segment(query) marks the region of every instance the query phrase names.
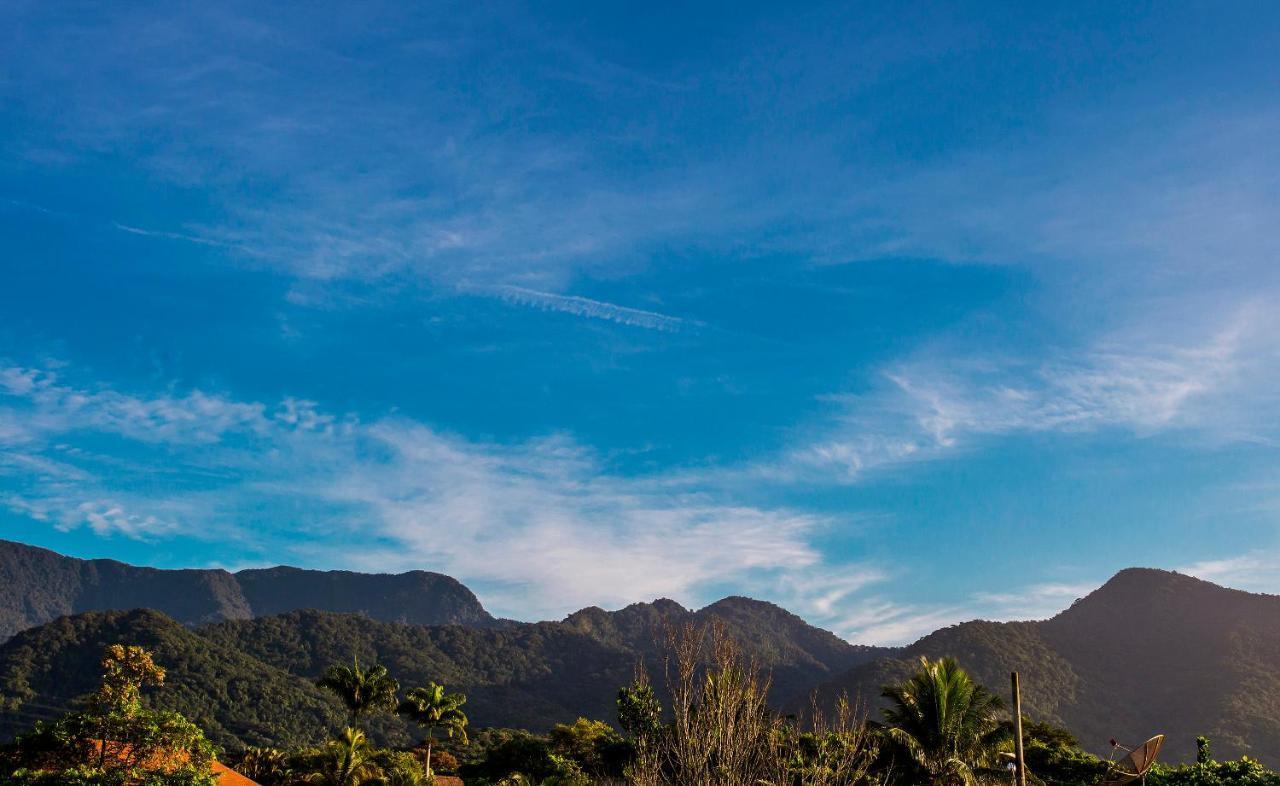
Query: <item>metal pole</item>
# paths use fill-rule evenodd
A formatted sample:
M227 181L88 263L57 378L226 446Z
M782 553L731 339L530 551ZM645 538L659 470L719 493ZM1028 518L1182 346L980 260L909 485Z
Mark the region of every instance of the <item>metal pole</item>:
M1026 786L1026 777L1024 755L1019 675L1015 670L1011 675L1013 702L1016 762L1016 780L1017 786Z

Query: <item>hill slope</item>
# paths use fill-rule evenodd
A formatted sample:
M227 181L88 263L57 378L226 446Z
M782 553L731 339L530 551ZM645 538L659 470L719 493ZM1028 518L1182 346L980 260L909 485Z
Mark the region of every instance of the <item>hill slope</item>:
M542 729L584 715L612 720L616 690L630 680L636 656L632 652L600 642L557 623L513 624L496 628L404 625L327 612L301 611L274 617L218 623L199 630L199 634L220 650L236 650L291 673L312 679L333 663L350 663L357 655L363 663L382 663L406 688L433 680L468 694L467 714L474 724ZM396 724L383 723L380 730L394 738Z
M449 576L421 571L397 575L374 575L338 571L326 572L281 567L233 574L220 570L165 570L132 566L111 560L81 560L23 544L0 540L0 612L0 642L18 632L68 614L99 610L153 608L186 625L247 618L309 608L366 614L370 618L426 624L491 624L493 620L470 590Z
M36 720L50 718L76 706L97 687L100 674L99 662L104 646L115 643L137 644L150 648L167 671L165 687L147 692L146 701L157 708L178 710L200 725L216 743L232 746L243 744L308 744L316 741L344 717L340 707L311 683L270 666L235 649L218 646L156 611L92 612L59 620L19 634L0 646L0 739L29 728Z
M651 660L654 668L666 628L691 623L698 625L721 623L760 667L770 672L773 681L771 695L776 702L783 702L793 697L804 696L819 683L852 667L892 652L886 648L851 645L828 631L810 625L799 617L772 603L736 596L726 598L697 611L688 610L671 600L663 599L650 603L637 603L612 613L592 606L567 617L563 624L597 640L630 650Z
M0 540L0 598L0 642L21 630L47 622L60 616L87 611L146 607L157 608L176 619L195 624L221 619L248 618L251 611L238 583L229 572L217 570L162 570L135 567L111 560L79 560L28 545Z
M1110 738L1137 742L1157 732L1167 733L1166 757L1184 761L1194 757L1194 736L1209 735L1219 756L1252 755L1273 766L1280 763L1280 598L1228 589L1179 574L1149 569L1128 569L1053 619L1041 622L992 623L975 620L932 633L893 656L860 665L822 686L821 693L828 698L842 691L876 704L881 686L910 672L919 657L953 656L992 689L1007 697L1010 670L1021 672L1026 714L1064 724L1075 732L1087 748L1103 753Z
M721 619L762 663L784 676L774 693L781 700L784 683L807 690L832 673L831 666L853 662L863 653L771 605L737 599L694 613L669 602L637 605L621 612L584 611L564 622L510 623L482 627L413 625L385 622L359 615L300 610L272 617L224 621L190 630L154 611L89 613L60 619L18 635L0 649L0 731L16 732L44 712L68 705L92 689L97 678L97 659L103 646L114 641L156 647L158 660L171 669L170 685L152 699L196 718L223 744L287 744L312 734L341 713L332 698L317 695L311 683L330 663L383 663L407 687L433 680L468 694L467 714L477 726L513 726L539 730L583 716L613 720L617 689L631 680L636 661L647 658L659 674L652 624L667 614L676 622ZM420 733L393 716L373 720L376 736L396 744L408 743ZM273 732L266 719L280 720L279 734Z

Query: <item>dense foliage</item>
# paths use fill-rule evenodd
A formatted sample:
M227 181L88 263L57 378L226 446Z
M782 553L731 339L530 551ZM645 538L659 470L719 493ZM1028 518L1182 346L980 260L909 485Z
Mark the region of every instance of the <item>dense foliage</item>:
M553 725L547 734L489 727L467 735L466 696L429 681L398 696L398 682L382 664L333 665L321 670L323 681L362 725L403 713L416 723L425 739L420 744L381 748L363 728L332 724L304 743L287 749L254 747L231 752L230 763L264 786L430 786L434 773L462 775L470 786L591 786L596 783L647 786L947 786L1007 784L1008 774L994 765L1011 749L1012 722L1001 717L999 701L950 659L920 661L916 673L883 689L891 704L880 724L864 725L844 700L829 718L815 704L804 719L779 715L767 705L768 678L721 627L699 628L691 625L669 631L665 676L666 708L642 667L616 697L617 726L584 717ZM154 708L158 697L172 688L172 677L144 647L112 644L98 663L99 683L83 699L81 709L41 723L0 752L0 786L216 786L209 767L216 750L197 725L177 713ZM1100 786L1111 765L1086 752L1065 728L1026 718L1023 732L1031 786ZM1280 776L1251 758L1218 762L1211 757L1208 739L1198 739L1195 764L1154 767L1149 778L1150 786L1280 786ZM167 690L144 694L144 687L162 685Z
M1000 723L1001 701L983 686L977 683L951 657L933 661L922 657L917 672L904 682L884 687L882 694L891 703L883 710L884 722L879 728L891 752L894 766L913 781L938 786L957 786L973 784L997 772L999 746L1008 733L1006 727Z
M0 754L0 782L17 786L28 784L83 784L87 786L134 786L140 784L161 783L176 786L213 786L212 764L215 748L206 740L202 731L178 713L149 710L142 704L142 687L163 685L166 672L154 662L151 653L140 647L116 644L107 647L101 661L102 679L97 691L89 698L87 711L68 713L55 720L40 723Z
M1280 766L1280 598L1227 589L1164 570L1126 569L1063 613L1045 622L968 622L934 632L892 657L861 665L820 688L824 702L844 693L870 700L879 695L880 686L907 678L920 658L953 657L983 684L1004 688L1010 671L1019 671L1023 679L1023 708L1028 714L1075 730L1086 750L1105 755L1112 736L1137 742L1160 732L1167 735L1165 755L1171 761L1190 761L1196 735L1207 734L1232 758L1248 754L1273 767Z
M100 656L104 645L122 641L146 647L167 669L166 689L145 696L144 703L152 710L178 712L202 728L216 744L233 749L248 745L300 746L308 744L338 724L344 714L341 705L308 681L276 669L232 647L218 646L155 611L101 612L64 618L18 635L0 647L0 735L7 738L30 727L35 721L54 718L66 711L81 708L98 685Z

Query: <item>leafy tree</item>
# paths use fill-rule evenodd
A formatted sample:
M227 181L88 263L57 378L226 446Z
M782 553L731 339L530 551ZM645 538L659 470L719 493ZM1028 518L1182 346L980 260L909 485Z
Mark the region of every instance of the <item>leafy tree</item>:
M1023 718L1024 753L1029 781L1035 784L1053 784L1057 786L1094 786L1100 782L1107 769L1106 763L1081 748L1075 736L1068 730L1046 722ZM1005 723L1009 735L1005 746L1008 751L1012 751L1014 738L1011 719Z
M1212 758L1208 739L1200 736L1197 740L1197 758L1195 764L1175 766L1158 763L1152 768L1146 782L1152 786L1280 786L1280 774L1268 769L1255 759L1246 756L1234 761L1217 761Z
M516 773L531 779L534 784L557 773L557 767L547 739L523 730L503 729L482 731L477 737L483 752L475 759L464 763L458 773L469 783L475 780L486 782L497 782Z
M1197 750L1196 759L1196 763L1200 765L1209 765L1213 762L1209 739L1204 736L1198 736L1195 741Z
M101 685L90 700L91 705L102 714L119 713L126 715L136 714L141 708L141 690L144 685L160 686L164 684L166 671L156 664L151 653L142 647L115 644L106 648L101 663L103 671Z
M921 779L935 786L968 786L994 770L998 745L1008 732L1000 722L1001 700L973 680L952 657L934 661L921 657L919 670L904 683L884 687L882 694L891 704L883 710L883 733L897 754L895 758L918 772Z
M592 780L574 760L570 758L552 754L551 761L554 770L551 775L542 781L541 786L591 786Z
M351 666L331 665L317 681L317 685L334 693L346 707L351 718L353 726L358 725L359 720L375 712L396 710L396 695L399 690L399 683L389 675L386 668L380 665L375 665L365 669L361 667L357 657Z
M433 773L453 774L457 772L460 765L459 759L449 751L442 749L438 749L434 751L431 762Z
M433 780L425 766L412 752L384 750L375 755L376 762L381 771L380 786L428 786Z
M139 647L116 645L107 647L101 660L103 677L99 688L90 698L88 711L67 714L54 721L38 723L34 730L20 737L0 767L0 780L16 783L67 783L130 786L160 782L210 786L214 782L211 767L215 749L199 728L177 713L146 710L141 703L142 686L163 684L164 670L155 664L151 653Z
M436 730L443 730L450 739L456 736L465 743L468 720L461 708L466 702L465 694L458 693L446 694L444 686L429 681L426 686L409 689L398 711L427 730L426 769L431 773L431 759Z
M620 776L625 762L625 742L616 730L605 722L580 717L571 724L556 724L547 736L554 753L575 762L588 774L594 776Z
M634 683L620 689L616 698L618 723L625 733L634 738L642 738L655 734L661 725L661 705L645 673L639 671Z

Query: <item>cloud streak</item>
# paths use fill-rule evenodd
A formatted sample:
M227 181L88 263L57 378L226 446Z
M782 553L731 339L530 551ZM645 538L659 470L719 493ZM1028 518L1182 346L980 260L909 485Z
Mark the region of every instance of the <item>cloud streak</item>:
M1280 378L1280 359L1269 340L1280 324L1270 311L1246 301L1223 326L1173 345L1131 336L1102 341L1087 351L1038 360L996 356L959 357L950 345L922 352L917 358L883 369L883 386L868 395L829 397L842 410L837 425L793 450L783 463L793 469L829 468L852 480L877 467L945 456L984 438L1039 432L1086 433L1118 428L1137 435L1179 432L1216 440L1255 442L1274 440L1274 424L1261 415L1274 404L1275 393L1260 381Z
M463 287L462 291L497 298L508 303L546 311L555 312L663 332L678 332L691 328L701 327L702 323L650 311L627 307L579 296L557 294L508 285L499 285L490 287Z

